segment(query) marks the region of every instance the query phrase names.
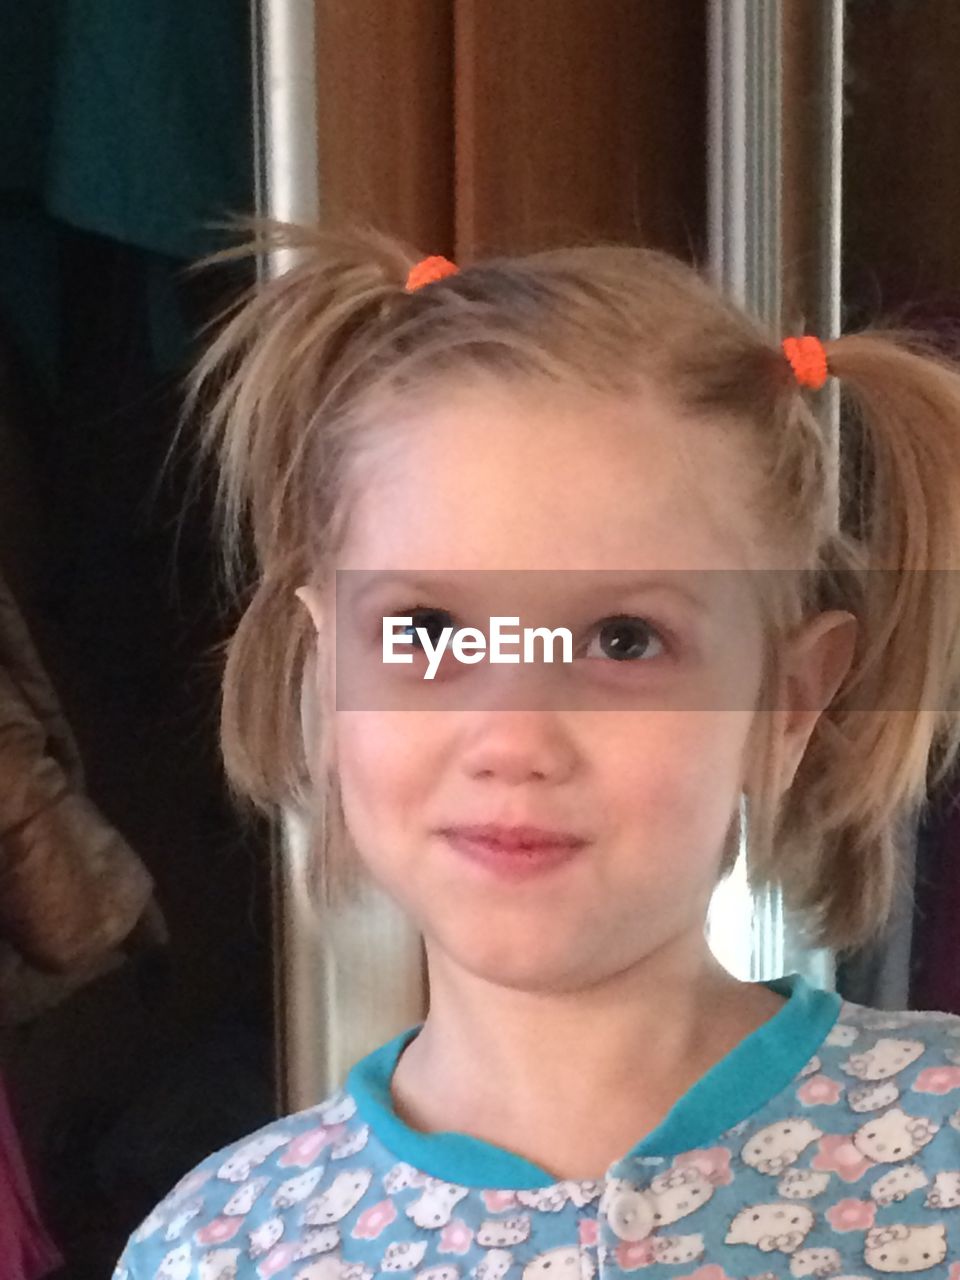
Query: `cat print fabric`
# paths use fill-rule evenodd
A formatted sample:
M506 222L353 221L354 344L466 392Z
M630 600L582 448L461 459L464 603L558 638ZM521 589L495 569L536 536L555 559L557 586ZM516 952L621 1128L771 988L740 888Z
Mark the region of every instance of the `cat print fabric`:
M461 1133L423 1134L408 1128L391 1109L389 1083L396 1061L419 1027L410 1029L357 1064L342 1088L315 1107L287 1116L207 1158L179 1182L130 1237L112 1280L371 1280L386 1273L412 1280L592 1280L635 1273L643 1280L768 1280L778 1277L830 1277L836 1280L915 1275L927 1280L960 1280L960 1017L937 1013L888 1013L847 1002L792 975L767 985L788 997L780 1011L700 1080L657 1128L619 1159L600 1181L562 1181L511 1152Z

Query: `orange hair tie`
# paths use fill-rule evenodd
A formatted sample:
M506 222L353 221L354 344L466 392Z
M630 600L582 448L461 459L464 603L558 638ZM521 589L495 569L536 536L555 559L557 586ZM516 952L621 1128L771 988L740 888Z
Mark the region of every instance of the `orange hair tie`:
M458 272L458 266L442 256L430 256L423 259L409 271L405 287L408 292L414 291L428 284Z
M826 353L821 341L815 336L810 335L797 338L789 337L783 340L782 347L798 383L816 390L821 388L826 381L829 373Z

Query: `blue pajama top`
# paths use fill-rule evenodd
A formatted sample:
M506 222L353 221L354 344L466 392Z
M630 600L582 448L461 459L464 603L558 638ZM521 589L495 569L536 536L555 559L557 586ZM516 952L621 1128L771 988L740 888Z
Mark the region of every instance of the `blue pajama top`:
M857 1005L792 975L765 985L788 998L780 1010L705 1074L650 1133L625 1150L600 1181L564 1181L509 1150L457 1131L423 1133L409 1128L393 1111L389 1084L400 1054L424 1024L411 1027L355 1064L343 1087L315 1106L277 1120L213 1154L184 1176L130 1237L112 1280L367 1280L394 1272L409 1280L614 1280L637 1273L637 1280L772 1280L776 1277L831 1277L838 1280L920 1274L927 1280L960 1280L960 1017L941 1013L880 1011Z

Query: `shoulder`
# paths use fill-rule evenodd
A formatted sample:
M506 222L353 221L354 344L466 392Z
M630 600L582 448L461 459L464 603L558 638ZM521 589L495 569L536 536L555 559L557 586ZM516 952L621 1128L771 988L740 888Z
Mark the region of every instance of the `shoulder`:
M847 1074L866 1080L905 1075L913 1067L911 1083L915 1083L918 1071L927 1066L940 1065L960 1067L960 1016L950 1013L920 1010L881 1010L843 1000L837 1019L824 1041L825 1052L845 1059L844 1066Z
M279 1118L208 1156L182 1177L133 1232L115 1269L113 1280L216 1280L221 1276L236 1280L261 1274L256 1268L284 1232L283 1211L322 1193L330 1158L336 1159L338 1172L347 1163L343 1158L365 1145L365 1127L358 1123L353 1098L343 1088L313 1107Z
M844 1001L814 1061L823 1069L834 1072L847 1084L854 1109L870 1110L898 1097L939 1097L960 1108L960 1015L933 1011L888 1011Z
M800 1274L829 1255L838 1262L834 1269L860 1273L863 1262L878 1271L891 1272L889 1245L896 1241L898 1258L907 1271L925 1271L946 1259L960 1257L960 1228L950 1214L960 1207L960 1016L940 1012L880 1010L843 1001L835 1021L816 1052L771 1109L733 1130L727 1181L735 1188L727 1244L757 1243L760 1230L775 1232L786 1205L794 1206L801 1239L816 1229L807 1247L792 1253Z
M845 1136L864 1160L890 1165L921 1156L925 1162L943 1159L956 1168L960 1159L960 1016L941 1012L880 1010L844 1001L836 1020L814 1059L806 1067L795 1096L826 1134L834 1133L833 1143Z

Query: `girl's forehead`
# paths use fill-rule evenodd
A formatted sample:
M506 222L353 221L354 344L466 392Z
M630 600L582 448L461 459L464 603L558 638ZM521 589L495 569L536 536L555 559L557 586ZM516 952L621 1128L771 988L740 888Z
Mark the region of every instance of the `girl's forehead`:
M750 471L742 437L727 425L692 420L648 392L629 401L541 386L450 390L384 414L374 422L364 450L355 463L341 567L437 569L702 569L759 567L762 561L750 508Z

